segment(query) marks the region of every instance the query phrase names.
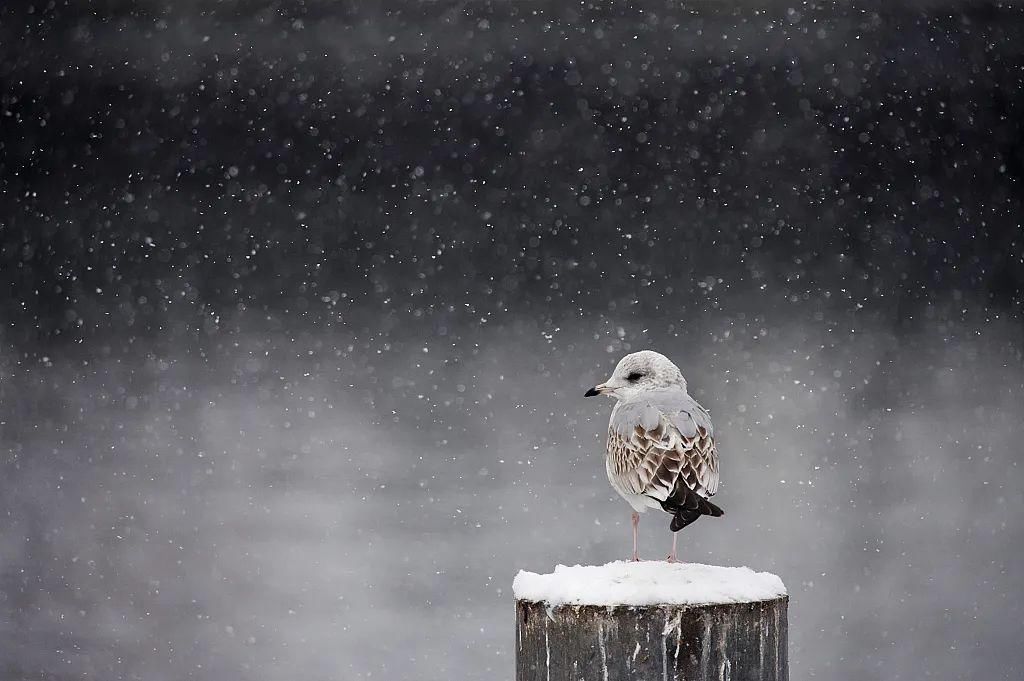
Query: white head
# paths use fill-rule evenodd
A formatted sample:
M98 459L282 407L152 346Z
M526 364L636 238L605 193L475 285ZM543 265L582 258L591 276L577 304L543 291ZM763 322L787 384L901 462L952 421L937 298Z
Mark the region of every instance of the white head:
M686 382L677 366L665 356L653 351L646 350L625 355L619 362L609 379L585 392L587 397L603 394L612 396L619 400L624 400L641 392L657 388L678 387L686 391Z

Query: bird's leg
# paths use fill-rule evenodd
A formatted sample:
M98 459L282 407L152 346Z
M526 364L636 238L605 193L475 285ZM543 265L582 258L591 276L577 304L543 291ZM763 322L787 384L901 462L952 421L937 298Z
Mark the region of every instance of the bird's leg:
M667 558L667 563L674 563L679 562L677 558L677 542L678 532L672 532L672 547L671 552Z
M640 516L638 512L634 511L632 514L633 546L632 561L637 562L640 560L638 554L638 527Z

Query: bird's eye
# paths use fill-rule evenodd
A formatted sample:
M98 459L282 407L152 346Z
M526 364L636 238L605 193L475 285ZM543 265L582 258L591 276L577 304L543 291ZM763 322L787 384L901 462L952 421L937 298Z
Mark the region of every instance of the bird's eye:
M627 377L628 382L636 382L645 375L641 372L631 372Z

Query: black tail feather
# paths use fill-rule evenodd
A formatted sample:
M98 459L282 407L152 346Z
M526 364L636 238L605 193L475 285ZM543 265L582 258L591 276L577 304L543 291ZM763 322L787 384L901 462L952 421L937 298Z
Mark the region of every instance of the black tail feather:
M667 500L660 503L664 511L674 514L670 526L670 530L675 533L698 519L703 515L718 517L724 515L724 510L685 487L683 490L678 490Z
M724 511L718 506L707 500L702 500L702 506L701 510L702 514L714 517L720 517L724 515Z

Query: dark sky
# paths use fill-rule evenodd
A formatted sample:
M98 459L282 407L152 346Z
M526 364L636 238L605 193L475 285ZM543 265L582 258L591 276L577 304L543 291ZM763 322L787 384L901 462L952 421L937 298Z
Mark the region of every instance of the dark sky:
M13 679L356 678L484 679L512 676L510 583L515 569L549 570L556 562L602 562L626 556L628 510L606 485L600 455L608 405L579 399L625 352L651 346L674 358L715 420L723 454L722 520L698 522L681 543L683 558L776 570L790 587L793 678L1021 678L1024 476L1017 463L1024 419L1022 176L1024 172L1024 12L998 3L737 4L509 2L5 2L0 10L0 321L0 637L0 676ZM649 556L669 540L657 518L643 521Z
M1017 11L989 4L833 9L715 4L696 10L658 1L609 11L559 3L380 3L375 10L349 3L103 3L77 13L72 6L4 6L2 50L3 283L15 293L3 302L7 339L22 348L113 334L151 337L171 317L198 333L204 312L231 319L241 304L324 322L326 296L343 310L364 309L436 322L439 317L588 314L613 304L673 316L707 307L699 282L719 277L726 291L752 296L769 285L773 301L809 296L839 311L865 306L893 320L964 291L984 305L1018 311L1024 271L1020 256L1023 31Z

